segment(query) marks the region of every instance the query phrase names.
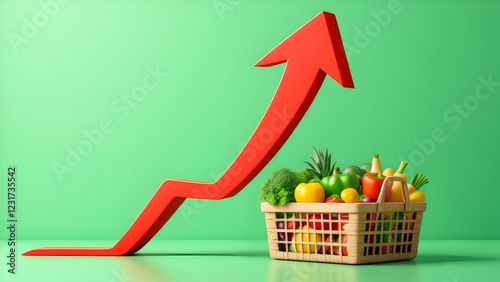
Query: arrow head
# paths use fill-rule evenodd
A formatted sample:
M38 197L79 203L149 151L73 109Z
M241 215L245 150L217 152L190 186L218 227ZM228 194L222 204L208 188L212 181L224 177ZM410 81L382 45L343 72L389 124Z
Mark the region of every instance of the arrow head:
M323 11L303 26L280 44L259 61L255 66L267 67L283 63L289 61L294 61L301 67L308 69L312 67L323 71L344 87L355 88L352 79L336 18L334 14Z

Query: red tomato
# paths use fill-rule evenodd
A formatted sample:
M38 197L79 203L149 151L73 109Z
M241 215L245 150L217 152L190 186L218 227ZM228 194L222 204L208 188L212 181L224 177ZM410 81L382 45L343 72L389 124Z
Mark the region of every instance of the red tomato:
M338 215L334 214L333 216L332 214L332 230L339 230L339 228ZM349 215L347 214L341 214L341 220L344 221L349 220ZM348 223L343 222L341 225L342 230L344 230L344 225Z
M288 229L291 230L296 229L302 227L306 225L306 222L304 221L302 221L302 225L301 227L301 222L299 221L288 221L287 226ZM300 218L299 217L295 217L295 220L300 220Z
M337 246L333 246L333 254L335 255L339 255L339 247ZM343 256L347 256L348 255L346 247L342 247L342 252ZM342 243L347 243L347 235L342 235ZM325 246L325 250L327 254L330 254L330 246ZM334 242L338 242L338 235L333 235L334 241ZM331 238L331 236L328 236L325 241L326 243L330 242Z
M332 230L337 231L335 230L339 230L339 224L337 220L339 218L335 215L333 215L332 218Z
M347 247L342 247L342 252L343 256L348 256ZM347 243L348 237L347 235L342 235L342 243Z
M328 197L325 202L326 203L345 203L341 200L343 199L333 199L332 197Z
M380 253L385 254L387 253L387 246L382 246L382 252Z
M331 230L330 223L327 221L330 220L330 215L328 214L322 214L324 215L318 214L314 214L309 216L309 227L314 229L317 230ZM321 221L319 220L324 219L323 225L322 227Z
M349 219L349 215L347 214L341 214L341 220L344 221L348 221ZM342 222L341 225L341 230L344 231L345 231L345 230L344 226L348 223L345 222Z
M325 203L343 203L342 199L336 198L335 199L330 196L331 197L328 197L325 201Z
M330 254L330 248L331 250L330 246L326 245L328 246L325 246L325 250L327 254ZM331 241L331 237L332 236L328 235L325 241L325 243L329 243ZM333 249L335 255L338 255L338 247L334 246ZM337 235L333 235L334 239L333 240L335 243L338 239Z
M352 203L366 203L364 201L360 200L356 200L354 201L350 202Z

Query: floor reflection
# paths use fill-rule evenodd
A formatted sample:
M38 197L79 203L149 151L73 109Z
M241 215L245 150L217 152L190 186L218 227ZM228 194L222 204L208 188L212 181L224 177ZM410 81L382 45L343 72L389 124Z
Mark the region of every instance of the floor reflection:
M268 281L347 281L351 282L360 281L418 281L418 264L413 260L398 262L385 263L368 265L349 265L298 261L272 260L269 262L268 275Z
M118 281L122 282L129 281L149 281L153 282L168 281L174 281L174 278L168 272L168 266L160 265L156 263L151 259L146 257L136 256L124 256L122 257L114 257L114 260L117 265L118 271L114 273L115 279L117 280L109 280L112 281Z
M419 249L419 253L414 260L363 265L351 265L279 260L270 259L267 241L153 241L136 255L120 257L19 257L19 274L6 280L0 272L0 281L25 281L56 282L63 281L82 282L95 281L114 282L145 281L149 282L164 281L340 281L410 281L475 281L485 281L499 276L494 274L500 262L500 243L496 241L426 241ZM22 241L22 251L43 245L71 245L90 246L111 245L109 241ZM474 279L477 275L485 279Z

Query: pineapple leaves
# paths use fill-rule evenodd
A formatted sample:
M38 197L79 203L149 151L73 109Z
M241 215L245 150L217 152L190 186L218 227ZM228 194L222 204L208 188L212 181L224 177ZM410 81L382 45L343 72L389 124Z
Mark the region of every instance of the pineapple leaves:
M316 178L321 179L324 177L332 175L336 162L332 166L331 159L331 155L328 151L328 149L326 149L324 154L320 149L319 151L313 146L314 155L311 157L312 163L304 161L310 168L305 169L312 173Z

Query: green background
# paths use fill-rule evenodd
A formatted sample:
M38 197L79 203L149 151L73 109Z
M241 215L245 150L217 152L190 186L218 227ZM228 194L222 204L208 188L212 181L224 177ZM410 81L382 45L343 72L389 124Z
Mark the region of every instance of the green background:
M369 162L373 153L380 153L383 167L396 168L402 159L411 163L407 174L423 171L431 182L424 189L428 205L422 225L421 239L500 239L496 200L500 195L495 173L500 153L497 130L500 83L500 41L497 37L499 4L495 1L402 1L390 10L391 1L224 1L226 10L217 10L215 1L72 1L62 4L19 45L12 43L13 34L22 36L26 25L46 13L37 1L0 1L0 160L6 183L8 165L17 166L19 239L117 240L129 227L163 181L172 178L214 182L235 158L258 124L272 98L284 69L284 65L267 68L252 67L260 58L322 10L336 13L356 89L345 89L328 77L307 114L278 154L244 190L233 198L217 201L188 200L154 239L266 239L264 219L259 203L259 186L273 170L285 166L295 170L305 169L303 162L312 154L312 146L329 149L340 167ZM72 170L58 177L53 168L55 162L65 164L69 148L74 149L88 138L82 132L96 130L104 119L110 119L114 130L106 134ZM168 75L123 117L112 105L125 105L120 99L142 83L148 68L158 67ZM498 85L480 89L487 99L473 98L481 80L490 78ZM6 193L2 192L0 206L5 216ZM433 131L440 131L445 137L432 142ZM457 113L457 105L466 105L463 113Z

